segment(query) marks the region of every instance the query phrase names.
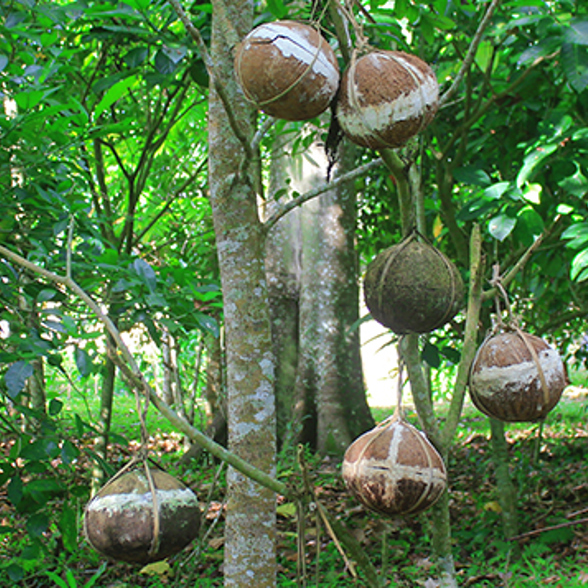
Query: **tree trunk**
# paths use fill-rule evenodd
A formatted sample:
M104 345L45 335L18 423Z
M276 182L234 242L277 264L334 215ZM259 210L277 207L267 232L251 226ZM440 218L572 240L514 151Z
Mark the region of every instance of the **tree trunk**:
M359 318L358 265L354 246L355 214L355 191L352 186L340 186L290 212L275 225L268 241L266 265L270 287L273 323L274 347L279 358L277 375L278 429L281 435L292 422L298 440L308 443L322 453L341 455L354 437L374 425L365 397L358 330L350 329ZM327 165L322 147L314 145L305 157L288 158L282 145L273 154L270 179L270 195L284 187L289 176L293 190L303 193L325 182ZM343 151L338 172L347 172L354 162L353 151L349 147ZM267 212L272 213L272 197L266 203Z
M114 392L116 373L116 366L107 354L102 370L102 381L100 395L100 405L99 424L100 434L95 441L95 450L97 455L106 462L112 416ZM92 473L92 493L93 495L98 491L105 481L105 473L103 468L99 464L95 464ZM114 349L111 337L107 334L107 344L109 348Z
M517 492L509 473L509 466L508 445L505 436L505 430L504 423L490 417L491 433L491 440L498 498L501 509L501 513L504 533L506 540L519 534L518 525L518 521L516 505L516 500ZM518 544L516 541L511 543L513 550L513 555L517 558L520 553L518 549Z
M243 171L244 148L230 126L225 106L212 86L209 103L209 176L213 216L223 293L227 366L229 450L265 471L275 475L275 452L274 360L272 350L269 308L264 268L264 232L257 216L256 196L250 176ZM276 586L276 495L230 467L227 474L228 490L225 536L225 556L224 567L225 587L269 588ZM211 51L218 81L224 86L237 123L247 138L253 135L253 113L238 90L234 79L231 35L236 30L241 37L253 27L253 3L242 0L224 3L217 0L214 4Z

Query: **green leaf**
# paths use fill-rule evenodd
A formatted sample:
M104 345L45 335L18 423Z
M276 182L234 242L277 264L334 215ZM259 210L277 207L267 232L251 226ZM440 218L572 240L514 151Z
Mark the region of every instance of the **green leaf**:
M492 43L488 40L483 40L479 45L475 57L475 61L478 66L485 73L491 61L493 53L493 48Z
M527 180L529 180L533 173L539 165L557 149L557 144L550 144L542 146L538 146L524 158L523 164L517 176L516 184L518 188L521 188Z
M570 274L570 278L573 280L579 279L581 275L588 267L588 249L585 249L576 255L572 261ZM588 274L585 274L582 281L588 277Z
M474 166L466 166L461 168L457 168L454 172L454 178L459 182L485 187L491 185L491 180L488 174L484 170Z
M68 465L72 463L76 459L79 457L80 453L79 449L69 440L65 440L61 448L61 457L64 464Z
M568 43L563 43L561 50L561 62L564 73L568 81L574 90L579 93L588 87L588 46Z
M562 239L570 240L568 241L567 246L573 249L582 247L588 243L588 222L584 222L582 223L577 223L567 228L562 234Z
M19 505L22 499L23 495L23 486L22 481L18 475L12 477L12 478L7 487L7 495L12 505L17 506Z
M61 411L64 405L62 401L56 398L54 398L50 400L48 407L48 413L50 416L54 416L58 415Z
M75 552L77 548L77 519L76 512L69 502L64 502L61 509L58 525L61 532L64 548L71 553Z
M82 348L76 346L74 350L74 354L76 365L79 371L81 376L85 378L92 373L93 364L91 359L88 353Z
M4 70L7 65L8 65L9 61L7 56L0 54L0 72Z
M176 70L177 66L166 54L163 50L160 50L156 53L154 62L156 70L161 74L165 75L171 74Z
M6 569L6 572L10 580L16 584L20 583L24 577L24 569L19 565L13 562L14 563L10 563Z
M34 370L32 365L24 360L20 360L11 365L6 372L4 377L9 397L14 400L23 389L28 378L32 376Z
M49 518L47 514L43 512L38 512L29 517L25 525L27 531L31 537L36 538L40 537L47 529L49 525Z
M284 4L283 0L267 0L267 6L270 12L278 19L283 19L288 13L288 8Z
M441 361L438 347L428 341L426 341L423 348L421 356L424 361L431 367L436 369L441 365Z
M508 190L510 186L510 182L499 182L492 185L485 189L483 193L484 196L493 199L498 199Z
M218 338L220 331L218 321L212 316L197 312L195 313L195 317L199 325L202 330L211 334L216 338Z
M133 267L135 271L141 280L148 288L151 293L155 292L157 281L157 277L154 270L152 268L147 262L140 258L137 258L133 263Z
M488 229L491 235L497 240L502 241L510 235L516 224L516 219L504 214L500 214L489 221Z
M97 120L103 112L121 98L137 81L137 76L133 75L114 84L104 95L94 109L94 120Z
M138 47L129 51L122 59L129 68L134 68L142 64L145 60L148 54L148 47Z

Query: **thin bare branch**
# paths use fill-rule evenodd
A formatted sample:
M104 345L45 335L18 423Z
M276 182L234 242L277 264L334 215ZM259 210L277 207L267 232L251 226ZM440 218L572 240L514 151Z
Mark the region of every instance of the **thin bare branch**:
M440 109L457 90L463 79L473 62L478 48L483 38L484 33L489 24L494 12L500 3L500 0L492 0L486 12L479 25L460 69L455 79L449 89L440 97L439 104Z
M332 181L307 192L289 201L279 210L274 214L268 218L264 225L267 233L280 219L293 209L314 198L346 182L361 176L383 163L382 158L378 158L338 177Z
M214 88L222 102L231 128L236 137L242 145L248 159L252 160L254 156L254 152L251 148L250 143L246 135L241 128L234 114L227 92L215 72L214 64L207 47L199 31L192 23L189 17L178 0L169 0L181 21L192 38L196 42L209 76Z

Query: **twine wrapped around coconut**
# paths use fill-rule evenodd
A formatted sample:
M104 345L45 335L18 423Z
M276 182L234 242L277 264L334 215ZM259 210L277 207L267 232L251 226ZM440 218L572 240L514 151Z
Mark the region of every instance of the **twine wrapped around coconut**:
M496 300L498 321L478 349L470 370L469 381L470 398L479 410L489 416L505 422L531 422L542 420L555 407L568 383L567 371L559 353L540 338L521 330L513 316L507 294L501 283L498 265L495 265L492 283L505 301L508 313L507 323L502 321L498 294Z
M347 487L361 503L370 509L388 516L416 514L430 508L440 497L447 487L447 476L443 459L424 434L405 421L402 405L402 394L403 380L402 373L403 363L399 360L397 406L394 414L371 430L358 437L348 448L344 455L342 474Z
M239 83L247 99L268 114L283 119L293 121L307 120L316 117L327 109L336 94L339 83L339 69L335 54L327 42L317 30L311 26L298 22L284 20L260 25L251 31L237 47L235 57L235 69Z
M557 404L568 382L565 367L558 352L540 338L517 329L492 334L484 341L478 350L471 368L469 383L469 390L472 401L480 411L499 420L507 422L533 422L543 419Z
M463 281L455 265L437 249L423 239L419 240L419 235L415 230L403 241L379 253L368 266L364 281L364 294L366 304L374 319L399 334L412 332L421 333L429 332L440 327L452 319L462 306L464 293Z
M359 58L354 55L347 70L343 74L336 112L339 125L347 137L356 144L375 149L390 147L399 147L425 128L433 119L437 111L439 91L436 78L430 66L417 57L400 51L374 50Z
M133 462L116 474L90 501L85 508L84 533L89 543L101 554L120 561L143 564L161 560L177 553L189 544L198 535L200 524L200 510L197 496L177 479L159 469L151 470L145 461L144 468L132 469Z
M428 509L439 499L446 487L446 471L442 458L425 436L414 427L405 421L398 411L389 419L358 438L348 448L344 457L342 472L346 485L359 501L370 509L388 516L415 514Z

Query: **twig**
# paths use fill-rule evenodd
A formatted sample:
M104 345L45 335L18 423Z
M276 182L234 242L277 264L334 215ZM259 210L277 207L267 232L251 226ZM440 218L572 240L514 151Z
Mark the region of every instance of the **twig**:
M588 518L585 518L574 521L570 521L568 522L542 528L531 531L509 538L508 541L513 541L518 540L529 537L538 535L549 531L556 530L582 524L588 523Z
M501 284L505 287L513 280L518 272L521 271L535 251L543 241L545 237L551 233L561 217L561 215L557 215L551 226L538 236L538 237L524 253L511 269L501 278ZM496 286L483 292L482 296L483 300L488 300L495 297L497 292Z
M439 107L440 109L457 90L461 82L474 60L478 48L482 40L485 31L495 10L500 3L500 0L492 0L492 1L480 23L469 48L468 52L456 77L449 89L439 98Z
M169 0L170 3L188 32L199 48L201 55L209 76L214 88L222 102L228 119L229 124L235 136L242 145L246 155L249 160L253 159L254 152L251 148L250 143L246 135L241 128L234 114L229 97L224 87L215 72L214 64L202 37L198 29L194 26L178 0Z
M314 198L328 191L337 187L341 184L354 179L363 175L374 168L382 164L382 159L378 158L338 177L334 180L296 197L289 201L279 210L267 219L264 226L266 232L270 230L280 219L293 209Z

